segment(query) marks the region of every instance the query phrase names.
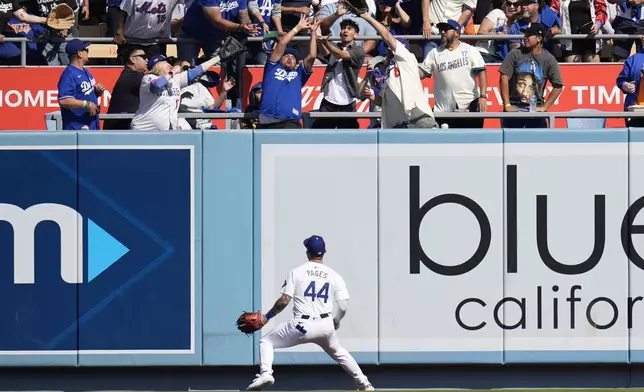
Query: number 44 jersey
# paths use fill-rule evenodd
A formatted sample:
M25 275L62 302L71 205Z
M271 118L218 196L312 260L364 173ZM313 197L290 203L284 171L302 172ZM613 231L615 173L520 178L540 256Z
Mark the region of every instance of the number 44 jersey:
M296 318L302 315L307 315L313 317L318 317L322 314L328 313L332 313L334 302L338 300L345 300L349 299L349 294L343 279L335 270L323 264L315 262L308 262L290 271L281 289L281 294L286 294L292 297L294 305L293 311Z

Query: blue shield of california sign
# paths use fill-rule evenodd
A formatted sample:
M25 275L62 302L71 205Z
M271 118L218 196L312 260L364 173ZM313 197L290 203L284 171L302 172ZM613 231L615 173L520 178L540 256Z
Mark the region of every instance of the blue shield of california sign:
M22 352L32 355L71 352L105 354L135 354L140 353L181 354L195 353L195 288L194 146L93 146L73 145L68 146L13 147L0 145L0 296L0 354L18 354Z

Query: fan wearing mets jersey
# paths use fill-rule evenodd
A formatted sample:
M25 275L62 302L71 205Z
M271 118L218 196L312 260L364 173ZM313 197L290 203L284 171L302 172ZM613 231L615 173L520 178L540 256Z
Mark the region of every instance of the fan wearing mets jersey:
M148 62L149 73L143 77L139 91L140 103L131 124L132 130L187 130L191 129L186 121L181 121L178 117L181 95L181 89L187 86L211 67L219 60L218 56L214 57L194 68L182 72L179 66L172 67L164 56L159 55L151 58Z
M371 391L375 390L349 352L340 345L336 333L342 319L346 313L349 294L343 278L333 269L323 264L323 259L326 249L324 239L316 234L304 240L308 261L290 271L281 289L281 296L265 316L268 321L284 310L292 298L294 303L293 308L294 317L289 321L282 323L260 339L260 372L246 390L256 390L273 385L275 381L272 368L275 348L285 348L308 343L317 344L343 368L354 380L359 390ZM336 315L332 316L334 302L339 307Z

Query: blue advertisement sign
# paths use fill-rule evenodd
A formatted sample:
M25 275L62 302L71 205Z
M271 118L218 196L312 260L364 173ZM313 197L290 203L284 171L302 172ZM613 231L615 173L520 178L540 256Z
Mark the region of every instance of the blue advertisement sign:
M195 349L195 334L194 152L192 147L152 146L74 146L66 146L12 149L4 146L0 153L0 295L0 353L27 351L31 354L75 351L102 354L166 353L192 353Z

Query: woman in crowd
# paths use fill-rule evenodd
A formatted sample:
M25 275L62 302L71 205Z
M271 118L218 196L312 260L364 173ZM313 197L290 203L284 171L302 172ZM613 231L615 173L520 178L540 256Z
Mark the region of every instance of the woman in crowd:
M608 17L605 0L551 0L551 8L559 14L561 20L562 34L587 34L593 36L597 34L601 34L600 30L606 22ZM600 62L599 53L601 49L601 40L597 40L591 38L582 40L561 40L560 42L562 51L567 62Z
M519 0L496 0L494 3L494 9L486 15L479 27L478 35L506 35L512 25L516 20L520 13ZM476 48L480 51L483 58L486 63L493 63L502 62L509 51L508 41L504 40L481 40L476 43Z

